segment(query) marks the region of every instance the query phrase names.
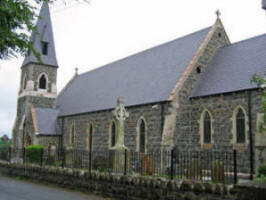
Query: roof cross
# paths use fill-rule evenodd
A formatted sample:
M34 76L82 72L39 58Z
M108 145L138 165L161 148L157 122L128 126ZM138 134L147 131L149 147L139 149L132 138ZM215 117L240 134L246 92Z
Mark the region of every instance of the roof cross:
M217 16L217 18L220 18L221 14L220 10L219 9L215 12Z

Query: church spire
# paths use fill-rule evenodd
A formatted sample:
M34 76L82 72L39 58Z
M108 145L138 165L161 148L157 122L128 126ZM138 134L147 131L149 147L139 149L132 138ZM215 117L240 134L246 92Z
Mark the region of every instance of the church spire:
M50 16L50 12L48 2L43 2L43 5L42 5L37 23L36 28L37 33L33 32L31 36L31 41L36 51L40 53L40 57L42 62L42 64L51 66L58 67L58 65L55 52L55 47L54 43L52 25ZM29 52L27 56L26 56L22 65L23 66L24 66L30 63L40 63L37 58L33 53L34 52Z

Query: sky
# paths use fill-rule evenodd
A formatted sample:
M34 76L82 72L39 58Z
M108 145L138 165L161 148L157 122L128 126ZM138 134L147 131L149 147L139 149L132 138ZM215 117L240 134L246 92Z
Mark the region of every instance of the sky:
M204 28L213 25L216 19L215 12L218 8L221 12L221 19L225 27L227 33L232 43L262 34L266 33L266 13L261 7L261 0L161 0L90 0L90 4L84 3L79 3L69 0L67 5L60 5L62 1L58 0L58 2L51 6L51 13L57 57L59 65L57 88L59 92L72 77L75 72L75 68L79 68L79 74L94 69L103 65L166 42ZM16 114L17 99L20 76L20 68L24 58L18 57L6 61L0 60L0 138L4 133L11 137Z

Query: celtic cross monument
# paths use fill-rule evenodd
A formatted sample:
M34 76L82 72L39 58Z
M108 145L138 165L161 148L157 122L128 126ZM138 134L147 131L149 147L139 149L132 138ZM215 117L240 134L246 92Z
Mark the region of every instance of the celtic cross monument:
M117 101L117 105L116 109L112 112L115 117L115 118L117 122L117 131L116 133L117 137L116 142L114 148L125 148L124 141L124 123L126 119L127 117L128 119L129 114L126 110L124 105L123 98L121 97L119 97Z
M112 159L112 168L116 170L120 170L124 168L125 162L125 153L128 152L128 148L125 146L124 141L124 126L126 118L130 117L129 116L129 114L126 110L124 104L123 98L121 97L119 97L117 101L117 105L114 111L112 112L115 118L117 127L116 132L116 139L114 147L111 148L110 151Z

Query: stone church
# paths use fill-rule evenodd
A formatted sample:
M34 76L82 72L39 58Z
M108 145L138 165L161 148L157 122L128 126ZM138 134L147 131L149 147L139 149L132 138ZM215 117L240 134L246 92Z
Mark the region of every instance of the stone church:
M50 13L48 4L44 3L40 12L41 19L37 21L37 30L39 34L33 33L31 37L34 47L41 55L41 62L29 51L21 67L21 77L17 108L17 114L13 130L13 147L22 148L31 144L39 144L47 148L81 149L89 151L107 150L115 146L117 137L117 121L112 113L117 104L117 99L125 108L128 114L124 124L124 144L130 150L144 153L155 150L177 148L184 151L205 149L212 150L229 150L236 149L243 166L249 166L249 152L256 153L256 159L264 163L266 156L261 138L266 138L265 134L258 131L258 124L262 117L263 113L260 96L264 89L250 82L254 74L264 76L266 64L266 34L232 44L227 35L218 13L215 23L211 26L177 39L130 56L82 74L76 73L64 88L58 93L56 87L58 63L56 57Z

